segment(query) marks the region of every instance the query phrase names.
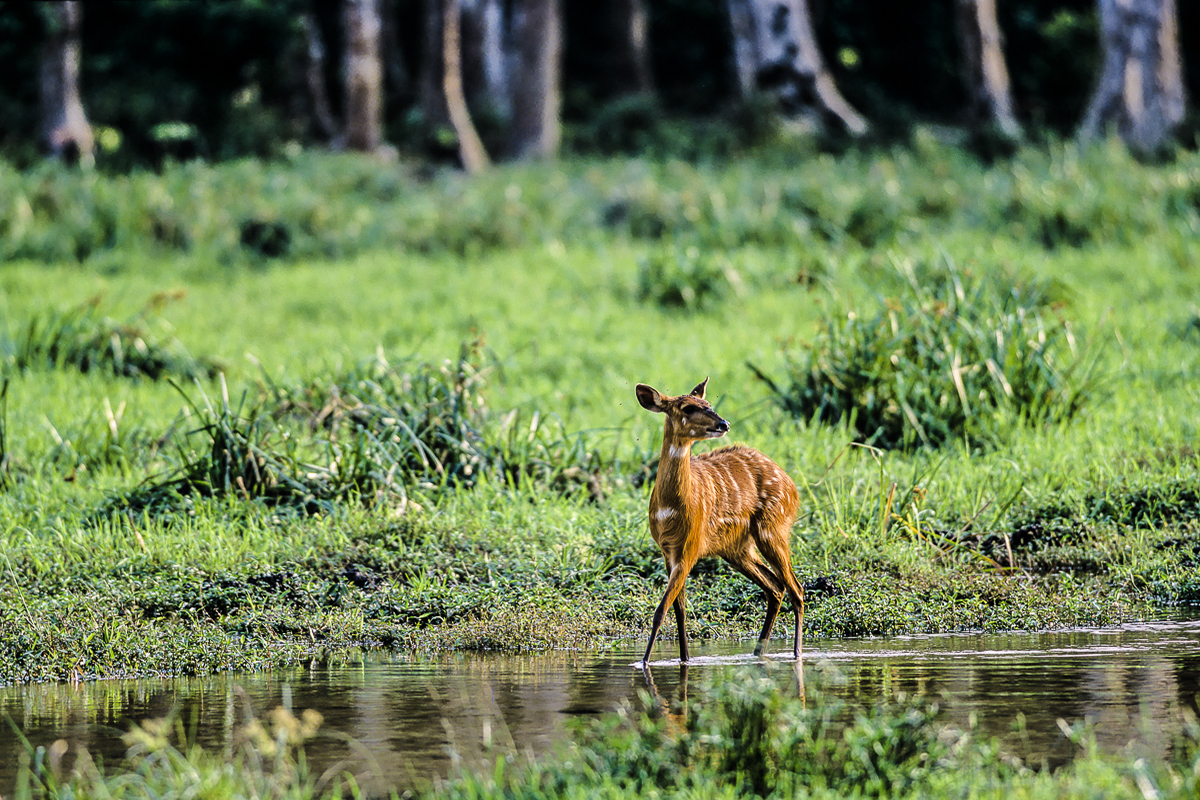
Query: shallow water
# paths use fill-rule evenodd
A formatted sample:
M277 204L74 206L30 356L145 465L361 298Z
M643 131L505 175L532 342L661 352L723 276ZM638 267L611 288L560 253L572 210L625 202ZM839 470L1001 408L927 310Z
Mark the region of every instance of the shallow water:
M10 716L34 747L65 738L74 753L81 747L113 764L124 751L121 736L129 724L175 712L189 734L211 749L222 750L248 712L260 716L278 706L317 710L324 716L323 733L308 749L310 763L319 770L352 771L372 790L412 787L448 774L460 758L468 768L481 768L500 752L540 753L570 736L569 721L606 712L648 687L642 670L634 664L642 648L634 642L608 652L578 652L515 656L468 654L416 656L372 652L345 664L312 663L273 673L0 688L0 716ZM1091 721L1102 748L1163 759L1181 728L1182 709L1195 709L1200 685L1200 621L1173 621L1041 634L944 635L808 641L801 676L809 702L829 693L863 706L900 692L935 698L946 720L1001 739L1010 751L1033 763L1060 764L1074 755L1057 721ZM674 641L660 644L650 670L655 690L668 701L750 663L778 679L781 691L797 692L801 687L785 641L775 641L780 652L760 660L747 655L752 643L693 643L693 658L685 673L673 659ZM0 724L0 796L10 796L20 745L10 725Z

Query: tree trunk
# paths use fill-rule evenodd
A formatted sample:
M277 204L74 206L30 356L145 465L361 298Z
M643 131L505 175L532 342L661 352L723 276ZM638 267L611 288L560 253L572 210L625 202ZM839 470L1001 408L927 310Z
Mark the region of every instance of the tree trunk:
M821 56L812 27L808 0L726 0L741 88L767 92L776 97L784 114L796 118L834 117L851 134L858 136L867 133L867 123L840 94Z
M956 0L956 21L963 61L963 75L968 95L968 116L971 125L977 129L991 126L1008 140L1020 139L1021 131L1013 113L1009 79L1003 51L1001 34L996 14L996 0Z
M484 107L499 120L508 121L511 115L504 37L505 21L502 0L463 0L462 31L462 66L464 90L469 102L476 107Z
M743 97L748 97L756 91L756 78L758 51L755 22L750 0L727 0L727 7L733 44L734 63L739 88Z
M345 66L345 81L346 87L344 144L347 149L369 152L377 152L382 142L382 70L380 56L380 42L381 24L378 0L343 0L346 43Z
M471 120L464 95L461 74L460 22L461 16L460 0L442 0L443 10L442 26L443 30L443 83L446 107L458 141L460 158L464 168L469 173L478 173L489 165L488 157Z
M1166 144L1174 129L1183 119L1185 105L1175 0L1099 0L1102 45L1104 56L1100 75L1080 129L1079 138L1086 142L1102 136L1111 125L1131 148L1144 153L1153 152Z
M607 13L614 36L611 65L612 69L611 81L617 95L641 94L650 95L654 92L649 47L649 23L644 0L610 0Z
M312 124L320 138L327 143L332 142L338 136L337 125L332 112L328 97L325 75L326 50L314 12L308 11L301 15L300 21L305 41L305 78Z
M93 133L81 102L79 91L80 57L80 30L82 18L82 3L72 0L47 4L46 11L50 25L50 34L42 49L40 81L41 125L42 142L51 156L69 163L92 164L94 143Z
M561 15L557 0L513 0L511 67L509 71L512 103L512 121L509 149L516 158L523 159L554 156L561 139L560 106L560 79L562 47Z

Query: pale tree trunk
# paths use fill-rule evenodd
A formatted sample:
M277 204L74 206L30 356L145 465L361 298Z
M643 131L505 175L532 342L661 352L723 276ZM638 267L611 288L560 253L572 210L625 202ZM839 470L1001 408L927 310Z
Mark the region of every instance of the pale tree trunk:
M740 92L743 97L748 97L756 91L756 75L758 64L758 48L756 38L756 27L750 0L727 0L726 4L728 13L733 44L734 64Z
M338 137L337 127L328 98L325 75L326 49L315 16L312 11L301 14L300 22L305 41L305 80L312 123L318 134L327 144Z
M505 19L502 0L462 0L462 66L464 91L470 103L478 107L484 106L499 119L506 121L511 118L511 111L504 37L505 31Z
M1185 104L1178 36L1175 0L1099 0L1102 45L1104 56L1100 76L1080 128L1079 138L1086 142L1102 136L1111 125L1130 147L1144 153L1153 152L1166 144L1175 128L1183 120Z
M1006 138L1013 140L1021 138L1021 131L1013 112L1009 78L1003 51L1002 38L996 14L996 0L956 0L956 14L957 28L963 60L963 75L968 95L968 114L971 125L977 128L990 126Z
M343 5L346 42L345 67L345 83L346 87L344 145L348 149L369 152L378 152L382 143L382 67L380 57L380 43L381 23L378 0L345 0Z
M561 17L558 0L513 0L511 68L509 72L512 109L512 120L509 149L514 157L521 159L551 157L557 152L561 137L560 106L560 80L562 45Z
M866 121L840 94L818 48L811 21L808 0L727 0L739 84L743 90L768 92L777 98L784 113L797 119L833 117L850 133L856 136L864 135L868 129Z
M443 10L442 24L443 32L443 83L446 107L459 144L459 153L464 169L469 173L477 173L488 167L489 159L471 120L462 86L460 35L461 9L460 0L442 0Z
M70 163L93 164L94 135L85 113L79 94L80 54L80 30L82 18L82 3L72 0L47 4L45 8L50 26L50 34L42 49L40 82L41 124L41 140L51 156Z
M608 14L614 35L612 63L612 82L618 94L634 94L651 95L654 91L649 46L649 22L644 0L609 0Z

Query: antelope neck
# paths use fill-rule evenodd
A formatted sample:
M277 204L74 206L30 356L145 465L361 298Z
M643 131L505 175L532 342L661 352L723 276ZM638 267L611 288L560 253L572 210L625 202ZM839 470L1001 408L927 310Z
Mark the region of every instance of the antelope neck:
M672 507L682 507L690 495L692 472L690 461L692 444L691 440L677 439L664 433L664 437L656 482L656 490L662 505Z

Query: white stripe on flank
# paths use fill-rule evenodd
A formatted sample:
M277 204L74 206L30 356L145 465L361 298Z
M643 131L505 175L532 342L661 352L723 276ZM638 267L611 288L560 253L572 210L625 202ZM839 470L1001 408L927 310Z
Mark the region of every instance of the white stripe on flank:
M731 469L725 463L720 463L719 466L725 476L725 484L727 491L731 494L734 499L735 504L740 502L741 491L738 484Z

